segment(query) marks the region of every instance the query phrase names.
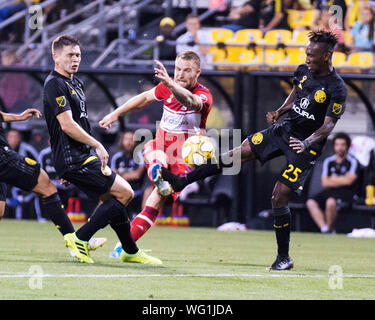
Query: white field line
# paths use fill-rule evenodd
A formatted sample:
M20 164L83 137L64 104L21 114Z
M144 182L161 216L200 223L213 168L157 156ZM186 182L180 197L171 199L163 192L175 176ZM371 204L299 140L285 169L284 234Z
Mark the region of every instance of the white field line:
M32 277L49 278L165 278L169 277L180 278L194 278L198 277L209 278L270 278L328 278L330 274L314 274L310 275L306 274L276 273L272 272L263 274L245 274L247 273L237 274L224 273L214 274L52 274L18 273L9 273L0 271L0 278L28 278ZM342 278L371 278L375 279L375 274L370 275L362 274L343 274Z

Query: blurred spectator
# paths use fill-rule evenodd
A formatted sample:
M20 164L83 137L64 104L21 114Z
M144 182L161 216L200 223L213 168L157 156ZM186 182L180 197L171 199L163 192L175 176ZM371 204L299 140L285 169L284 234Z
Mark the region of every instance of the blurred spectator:
M344 22L347 12L347 8L346 1L344 0L313 0L312 2L316 12L315 13L314 20L312 24L313 25L317 26L318 22L318 21L323 19L322 15L327 13L325 12L329 10L332 12L331 16L335 14L336 20L336 24L342 29L344 29ZM341 15L334 7L331 6L339 6L342 11Z
M34 200L34 205L35 211L38 221L43 222L46 220L41 216L41 211L39 205L38 198L35 193L31 192L27 192L20 189L16 187L11 187L11 195L12 197L11 204L15 205L16 215L16 219L22 219L24 211L27 204ZM38 153L34 147L26 142L22 141L22 133L18 130L14 129L10 129L7 133L7 140L11 148L24 158L28 163L33 163L38 161Z
M333 139L334 149L334 155L324 159L321 179L324 190L306 201L307 207L312 218L322 233L333 232L332 227L337 215L338 205L343 202L350 203L356 191L355 184L358 174L359 167L356 158L349 154L348 151L351 144L351 139L346 133L337 133ZM322 207L326 211L322 212Z
M189 49L193 50L199 54L201 61L201 68L210 68L209 64L212 62L213 54L209 53L210 46L205 44L212 43L212 39L210 33L201 29L200 21L198 16L191 14L186 17L186 26L187 32L183 34L177 38L176 52L177 54L185 50ZM200 45L201 42L204 45Z
M0 95L5 105L7 112L18 113L24 111L31 103L31 84L26 74L20 73L5 73L0 80ZM4 50L1 55L1 61L2 65L7 66L16 66L20 67L23 65L21 61L14 50Z
M274 29L282 29L291 30L287 20L287 13L284 5L283 0L265 0L262 4L259 29L264 33Z
M24 22L21 18L21 20L15 22L5 27L0 29L0 41L5 43L11 44L22 41L22 36L24 28ZM6 20L16 13L21 11L27 8L27 5L22 0L20 3L14 4L0 9L0 23Z
M27 8L27 5L23 2L20 3L8 6L5 7L0 9L0 23L4 21L8 18L12 16L14 14Z
M333 12L329 10L329 7L323 7L320 11L320 19L321 20L314 22L318 24L312 24L309 28L313 31L323 30L324 31L330 31L337 37L338 41L337 46L341 47L345 44L345 40L343 31L335 19L332 18Z
M234 7L229 11L228 19L231 23L223 26L223 28L230 29L235 32L242 29L256 29L259 25L259 21L260 11L262 0L251 0L246 2L238 7Z
M160 33L157 39L158 39L159 45L159 59L162 60L175 60L176 56L176 46L174 45L166 44L164 40L168 40L172 41L176 39L173 35L173 32L176 24L174 20L173 19L169 17L164 17L160 22Z
M374 36L375 20L373 11L367 6L363 6L360 11L361 16L361 20L355 22L351 31L352 36L354 41L353 46L357 48L352 49L353 52L358 51L371 51L372 46L374 42Z
M135 151L136 143L134 140L134 133L131 131L126 131L121 136L119 140L118 147L120 151L114 154L111 160L111 169L127 181L131 186L134 191L134 198L128 206L129 212L137 214L143 207L146 200L154 187L148 181L148 179L144 179L145 172L145 168L141 149Z

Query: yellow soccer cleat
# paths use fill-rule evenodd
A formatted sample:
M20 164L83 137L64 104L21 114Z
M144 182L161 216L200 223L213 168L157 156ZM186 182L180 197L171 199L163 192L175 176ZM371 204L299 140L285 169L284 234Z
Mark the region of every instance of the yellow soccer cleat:
M94 263L90 256L88 247L89 245L88 241L83 241L78 239L75 233L70 233L63 236L65 241L66 247L72 251L74 255L80 262L89 263Z
M124 250L121 252L120 259L124 262L140 263L145 264L161 265L162 263L163 262L159 259L148 255L144 252L145 251L140 249L137 253L133 254L129 254L124 251Z

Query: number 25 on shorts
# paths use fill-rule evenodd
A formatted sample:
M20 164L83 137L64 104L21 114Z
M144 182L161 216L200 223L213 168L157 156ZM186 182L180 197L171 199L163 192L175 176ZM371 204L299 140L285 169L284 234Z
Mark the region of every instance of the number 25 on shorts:
M295 166L291 164L289 164L287 169L283 172L282 176L291 182L296 182L298 178L300 173L302 173L302 170L297 167L293 167Z

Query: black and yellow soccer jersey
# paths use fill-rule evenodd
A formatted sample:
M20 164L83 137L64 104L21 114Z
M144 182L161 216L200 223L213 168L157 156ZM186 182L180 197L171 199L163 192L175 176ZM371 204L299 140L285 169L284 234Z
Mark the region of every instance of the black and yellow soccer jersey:
M322 77L316 77L308 68L306 63L298 66L294 74L293 82L296 87L296 96L294 104L285 120L290 127L290 131L297 139L304 140L320 128L323 124L326 116L339 119L345 111L345 105L347 94L347 90L344 82L334 69L329 75ZM326 140L319 143L322 147L325 144Z
M50 137L51 147L55 161L55 169L60 178L67 170L72 169L82 164L88 157L92 151L90 146L81 143L69 137L62 129L56 117L61 113L71 110L73 119L79 126L89 134L91 131L87 113L86 99L82 82L75 76L71 80L53 70L45 80L43 94L44 113Z

